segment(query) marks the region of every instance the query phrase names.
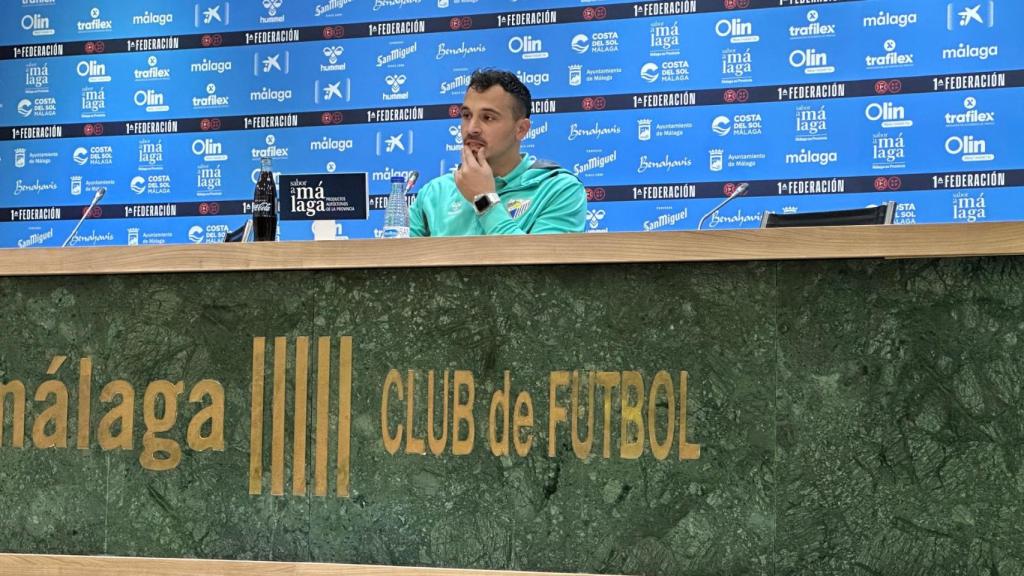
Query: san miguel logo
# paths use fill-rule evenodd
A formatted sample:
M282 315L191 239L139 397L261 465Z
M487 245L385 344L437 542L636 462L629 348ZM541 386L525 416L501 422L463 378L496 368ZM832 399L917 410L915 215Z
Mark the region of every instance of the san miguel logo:
M228 445L238 436L230 427L248 425L248 472L238 472L250 495L350 496L353 416L354 345L352 336L318 337L253 337L248 386L227 386L215 378L184 379L172 373L143 385L117 377L104 384L94 383L96 368L92 356L73 361L63 354L51 358L40 384L34 388L18 378L0 382L0 449L134 451L141 469L168 473L198 457L207 458L244 447ZM378 423L361 433L379 434L380 442L362 443L361 450L379 450L391 457L462 457L470 454L525 458L538 450L550 458L571 451L578 461L655 459L684 461L700 459L701 445L687 441L688 373L663 370L647 374L631 370L555 370L526 390L507 369L496 381L487 381L469 369L389 369L373 377L378 386L369 411ZM226 407L240 405L230 395L248 394L248 422L226 419Z

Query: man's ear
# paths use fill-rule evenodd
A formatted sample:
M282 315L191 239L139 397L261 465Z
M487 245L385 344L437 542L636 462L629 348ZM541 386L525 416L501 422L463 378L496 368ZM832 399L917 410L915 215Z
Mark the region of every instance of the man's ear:
M516 127L515 134L517 141L522 142L525 138L529 132L531 125L531 120L528 118L522 118L516 121Z

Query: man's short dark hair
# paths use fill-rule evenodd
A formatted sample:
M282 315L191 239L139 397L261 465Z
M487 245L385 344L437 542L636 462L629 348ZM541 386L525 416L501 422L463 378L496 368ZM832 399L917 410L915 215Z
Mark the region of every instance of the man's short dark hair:
M500 86L515 99L513 111L518 118L529 118L532 105L532 97L528 88L511 72L493 69L478 69L471 76L469 88L479 92L483 92L496 85Z

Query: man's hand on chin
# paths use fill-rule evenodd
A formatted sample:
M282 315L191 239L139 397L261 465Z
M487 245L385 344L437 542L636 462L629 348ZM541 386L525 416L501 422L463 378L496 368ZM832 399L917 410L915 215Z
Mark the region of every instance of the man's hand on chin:
M477 145L472 147L468 143L463 146L461 156L461 164L454 176L456 185L462 195L467 201L472 203L477 196L495 191L494 178L492 170L486 159L483 147Z

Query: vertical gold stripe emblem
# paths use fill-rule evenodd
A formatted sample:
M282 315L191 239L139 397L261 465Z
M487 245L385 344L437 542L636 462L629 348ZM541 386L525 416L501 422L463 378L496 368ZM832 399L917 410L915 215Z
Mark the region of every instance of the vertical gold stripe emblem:
M262 492L263 410L265 355L265 337L255 337L253 341L252 357L253 361L252 371L250 441L249 488L249 493L256 496Z
M307 393L309 338L304 336L296 338L295 363L294 439L293 446L293 467L292 494L301 496L306 494L306 446L307 424Z
M285 425L286 393L285 381L286 367L287 337L276 337L274 341L274 360L273 383L272 414L271 478L271 494L277 496L284 494Z
M351 411L352 365L352 338L348 336L342 336L340 346L339 385L339 415L338 424L337 487L336 495L340 497L348 497L349 493L350 471L350 445Z

